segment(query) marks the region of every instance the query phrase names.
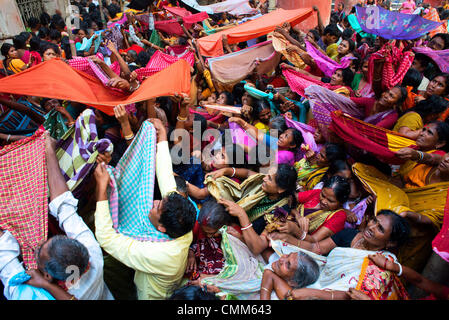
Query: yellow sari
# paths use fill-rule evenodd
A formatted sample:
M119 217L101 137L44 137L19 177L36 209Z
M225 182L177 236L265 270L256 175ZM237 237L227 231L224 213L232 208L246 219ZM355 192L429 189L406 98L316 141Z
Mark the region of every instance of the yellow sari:
M423 268L432 250L431 246L431 242L441 227L443 222L444 212L449 185L449 181L418 187L401 189L388 181L388 177L373 167L359 163L353 164L353 172L360 180L369 193L376 195L375 212L385 209L392 210L398 214L407 211L415 212L427 217L432 221L432 225L426 225L410 222L411 228L411 233L410 240L400 248L398 256L401 263L409 267L418 271ZM424 170L420 166L413 170Z

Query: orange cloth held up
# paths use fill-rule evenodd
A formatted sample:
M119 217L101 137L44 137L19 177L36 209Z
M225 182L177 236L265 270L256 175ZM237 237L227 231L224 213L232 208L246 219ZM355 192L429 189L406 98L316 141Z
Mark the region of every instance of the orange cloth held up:
M198 39L199 48L201 55L215 57L220 56L224 54L222 40L222 36L226 35L229 44L239 43L265 35L275 30L276 26L280 26L285 22L289 22L293 26L305 20L314 14L313 8L302 8L300 9L290 10L278 9L253 20L249 21L237 26L218 32L202 38Z
M58 99L79 102L96 108L109 115L114 116L113 107L122 104L129 104L144 101L161 96L170 96L176 94L190 94L190 66L186 61L181 59L163 70L144 80L138 89L131 94L117 92L103 85L100 80L85 73L74 69L59 59L53 59L32 67L18 74L9 76L0 80L0 92Z

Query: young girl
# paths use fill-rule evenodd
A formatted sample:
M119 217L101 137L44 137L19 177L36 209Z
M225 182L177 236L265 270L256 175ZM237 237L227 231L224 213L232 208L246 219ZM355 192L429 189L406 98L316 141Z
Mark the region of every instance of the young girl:
M219 204L215 199L210 199L203 204L193 230L193 234L194 238L189 250L187 267L186 268L186 274L190 280L197 280L212 275L218 274L223 268L225 261L221 245L221 235L218 231L222 226L231 224L233 219L226 211L223 205ZM239 230L239 226L234 227Z

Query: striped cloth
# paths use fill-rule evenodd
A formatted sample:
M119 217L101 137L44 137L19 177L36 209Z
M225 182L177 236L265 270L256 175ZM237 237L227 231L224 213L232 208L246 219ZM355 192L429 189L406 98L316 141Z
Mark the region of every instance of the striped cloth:
M11 232L18 242L20 246L25 267L32 268L38 268L32 251L40 242L47 239L48 212L47 197L47 178L46 173L44 128L40 127L34 135L10 144L0 150L0 227Z
M148 77L168 67L176 62L181 59L185 60L193 67L195 59L194 57L194 53L190 51L186 51L183 55L178 56L174 56L164 53L160 51L156 51L151 58L146 67L135 70L138 76L137 79L142 82L143 77Z
M96 128L94 111L90 109L85 109L77 119L74 126L70 127L58 142L56 148L56 155L63 175L67 183L68 187L73 193L83 180L93 168L97 157L99 153L112 152L113 148L112 142L108 139L98 139L97 128Z
M82 71L90 75L99 79L102 83L106 85L108 78L102 69L99 67L87 57L78 57L68 60L68 64L73 68L77 70ZM109 66L117 75L120 75L120 67L118 61L116 61ZM104 60L104 56L100 53L95 54L99 59Z
M169 236L157 230L152 224L149 219L149 214L153 204L153 200L155 180L156 134L154 127L149 121L145 121L142 125L139 131L115 168L109 166L107 169L111 178L109 193L109 202L114 229L123 234L141 241L150 241L159 242L172 240Z

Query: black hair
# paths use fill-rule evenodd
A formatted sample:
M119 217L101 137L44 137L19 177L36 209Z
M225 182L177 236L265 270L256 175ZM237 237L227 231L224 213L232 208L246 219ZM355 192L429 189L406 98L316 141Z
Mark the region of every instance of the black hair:
M37 36L33 36L30 41L30 51L38 51L40 50L41 42L41 38L40 40Z
M346 154L344 147L338 144L332 143L326 143L324 147L326 152L326 157L327 161L329 164L337 160L346 160L347 157Z
M294 208L297 202L296 195L295 196L296 187L297 173L296 169L292 166L288 164L279 164L277 170L276 176L275 177L275 181L278 187L285 190L280 196L283 197L292 196L293 203L292 204Z
M341 37L342 33L338 27L336 23L332 24L329 24L329 25L325 27L323 34L326 35L335 36L337 39Z
M72 273L67 271L67 267L73 266L77 267L80 275L86 271L89 261L89 253L86 247L82 243L77 240L66 237L68 236L58 235L53 237L48 245L48 251L49 259L46 261L44 269L48 273L55 279L65 281Z
M414 60L417 61L419 61L420 65L426 70L432 62L432 59L426 55L421 53L416 53L415 56Z
M361 56L357 51L353 51L352 54L353 55L355 59L353 59L351 60L355 70L357 71L361 70L362 64L363 66L363 60Z
M32 29L36 28L40 23L39 19L35 17L30 17L27 22L28 26Z
M261 112L265 109L270 109L271 111L271 108L268 102L264 99L258 99L254 104L253 110L254 114L254 119L258 119Z
M50 24L51 19L50 15L48 13L44 12L42 12L39 17L39 20L42 26L48 26L49 22Z
M442 10L442 12L440 14L440 19L441 21L446 20L448 20L449 18L449 10L445 9L447 10Z
M26 46L27 37L26 37L22 35L18 35L14 37L13 40L14 47L17 49L24 49L28 48Z
M312 33L313 37L316 42L319 41L320 37L320 36L319 32L315 29L310 29L309 32Z
M351 167L350 166L347 162L346 160L342 160L338 159L330 163L329 167L325 174L321 180L321 182L325 183L326 182L333 176L340 172L347 170L351 171Z
M198 286L190 285L186 285L176 290L172 293L172 295L167 299L170 300L221 300L214 293L206 291L204 288Z
M43 41L45 42L41 42L40 50L39 51L42 57L43 57L44 53L49 49L53 49L56 54L59 55L61 54L60 49L57 45L53 43L47 42Z
M436 129L438 136L438 142L445 142L445 145L442 147L440 149L446 152L449 152L449 125L447 122L439 121L433 121L428 124L436 124Z
M351 40L353 45L353 48L350 50L351 52L354 51L355 45L352 39L354 32L352 29L346 28L348 29L344 29L344 31L342 33L342 39L345 40ZM344 18L347 19L347 18L348 17ZM351 44L350 45L351 47Z
M6 42L2 44L1 49L0 48L1 53L5 58L6 60L8 57L8 53L11 48L15 46L9 43Z
M409 86L413 87L412 92L417 93L418 88L422 82L423 76L420 72L415 69L411 68L410 68L405 75L402 81L401 85L405 87Z
M162 226L166 229L166 234L174 239L178 238L186 234L192 230L195 222L196 215L196 211L192 203L187 199L183 197L179 194L174 192L170 194L166 197L164 202L163 211L160 216L160 222Z
M342 205L346 202L348 201L350 193L350 185L347 179L344 178L336 175L334 175L323 184L323 189L326 188L331 188L334 192L335 196L337 200Z
M55 29L51 29L49 34L50 40L61 40L61 32Z
M27 41L30 37L34 35L35 34L29 33L31 32L23 31L25 32L22 32L18 35L25 37L25 38Z
M178 175L176 175L175 178L176 186L177 186L176 188L178 192L185 193L187 194L188 191L187 186L186 180L182 177Z
M400 90L401 96L398 100L396 104L396 105L400 111L402 108L403 103L406 101L408 95L408 91L407 90L404 86L398 85L392 88L398 88Z
M145 67L148 63L151 57L151 56L148 52L144 51L141 51L137 56L137 64L141 66L141 67Z
M304 139L302 133L298 129L294 128L289 128L285 131L290 130L291 130L293 138L293 140L292 142L295 146L294 150L296 150L300 148L304 141Z
M415 107L411 108L408 112L415 112L419 114L423 120L424 120L426 116L434 114L439 114L446 110L448 106L448 102L443 98L437 95L433 95L426 99L427 100L422 100L417 103Z
M221 204L217 202L213 197L202 204L202 206L198 216L198 224L209 227L217 230L226 225L230 224L232 220L232 216L227 212L225 207Z
M50 30L50 29L46 27L42 27L39 29L38 36L40 39L44 39L49 36Z
M70 40L68 36L63 36L61 39L61 47L64 51L66 59L72 59L72 54L70 44Z
M244 85L243 83L237 83L233 88L232 94L234 98L234 104L242 104L242 97L245 92Z
M390 241L395 242L397 247L399 247L406 243L408 240L411 232L409 222L404 218L394 212L390 210L385 209L381 210L377 213L377 216L381 215L388 216L392 221L392 228L390 236Z
M226 98L225 104L228 105L233 105L234 101L234 97L233 97L232 93L231 93L227 91L223 91L219 93L221 94L219 95L223 94L227 97Z
M444 50L449 48L449 34L443 33L438 33L432 37L431 40L435 39L435 38L439 37L443 40L444 44L443 50Z
M352 82L354 78L354 73L349 67L344 69L339 69L342 70L342 74L343 80L344 85L349 86L351 86Z

